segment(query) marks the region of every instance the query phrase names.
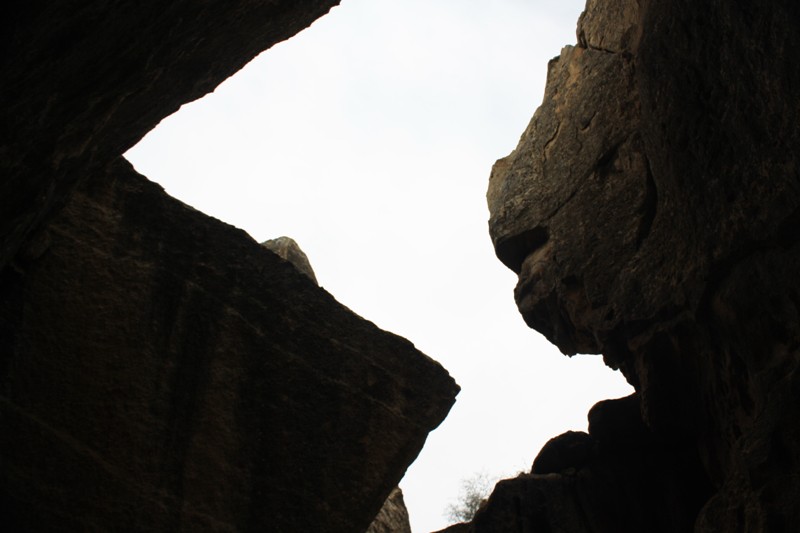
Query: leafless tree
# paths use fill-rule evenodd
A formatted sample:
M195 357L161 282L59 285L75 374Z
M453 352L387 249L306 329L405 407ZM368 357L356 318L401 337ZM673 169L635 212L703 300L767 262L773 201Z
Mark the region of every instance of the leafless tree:
M470 521L478 510L488 497L493 486L493 481L487 473L483 472L477 472L471 476L461 480L461 487L457 501L447 506L445 512L445 516L453 522L465 522Z

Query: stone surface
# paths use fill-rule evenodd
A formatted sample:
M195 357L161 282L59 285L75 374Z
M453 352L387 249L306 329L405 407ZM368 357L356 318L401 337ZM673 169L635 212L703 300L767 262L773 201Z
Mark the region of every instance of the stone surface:
M630 445L631 438L619 428L637 426L635 441L647 434L647 454L673 454L696 469L675 480L661 470L594 486L587 492L596 497L660 479L681 493L696 485L710 487L700 508L690 501L669 500L678 514L695 512L690 521L640 524L644 531L790 531L800 520L800 324L800 173L797 159L800 152L800 72L795 66L800 48L800 6L787 0L733 3L717 0L690 2L590 0L578 24L578 42L550 63L545 98L513 153L495 164L489 184L490 232L499 259L520 275L514 295L523 318L566 353L601 353L609 366L620 369L637 391L635 403L596 406L589 421L608 444L596 461L605 461L616 446ZM475 531L506 531L516 517L546 515L551 528L575 506L586 510L585 491L563 490L564 476L558 482L533 476L506 489L506 497L529 502L521 511L493 496L486 514L475 518ZM598 480L593 466L576 469L576 479ZM549 486L546 499L530 487ZM566 531L584 531L577 525L564 525ZM631 522L619 523L617 531L627 531Z
M3 47L0 125L0 509L4 531L277 531L364 532L420 450L430 430L443 421L459 389L446 371L407 342L355 315L286 261L236 229L184 205L135 172L120 155L179 105L204 95L264 49L300 31L339 2L335 0L261 0L146 2L10 2L0 23Z
M292 264L297 270L306 275L316 284L318 284L316 277L307 256L296 242L289 237L283 236L275 239L271 239L262 243L261 244Z
M408 512L405 505L401 489L397 486L391 493L370 525L366 533L411 533ZM307 256L295 240L289 237L284 236L264 241L261 245L272 251L293 265L296 269L310 278L314 283L318 285L316 277Z
M62 204L75 182L86 174L86 168L101 167L131 147L165 117L178 110L181 105L205 95L265 49L296 34L338 4L340 0L177 0L166 3L154 0L136 2L87 0L26 1L12 0L5 4L0 29L3 50L0 73L0 177L0 268L11 259L29 231Z
M532 465L531 474L543 474L558 473L571 468L578 468L590 462L596 454L596 445L594 439L587 433L575 431L569 431L548 441L540 451Z
M408 512L404 502L402 490L399 487L394 489L376 517L365 533L411 533L409 518Z
M603 402L602 413L593 415L593 434L568 432L549 441L534 461L532 472L499 482L487 503L479 510L472 522L451 527L441 533L489 533L501 532L538 533L552 531L575 533L625 533L690 531L698 511L708 496L710 490L697 457L683 454L683 449L673 450L671 445L654 438L643 426L640 418L614 417L616 413L627 411L631 405L638 404L638 395L627 398ZM616 432L626 436L619 439Z
M5 523L17 525L17 531L47 531L60 522L66 530L112 530L124 523L132 531L220 530L241 531L364 531L420 450L429 431L440 423L452 404L458 387L442 368L407 341L383 331L349 311L292 266L238 230L206 216L169 197L120 159L106 173L91 176L47 227L35 235L25 257L3 272L0 289L4 296L0 310L2 365L0 415L3 419L1 476Z

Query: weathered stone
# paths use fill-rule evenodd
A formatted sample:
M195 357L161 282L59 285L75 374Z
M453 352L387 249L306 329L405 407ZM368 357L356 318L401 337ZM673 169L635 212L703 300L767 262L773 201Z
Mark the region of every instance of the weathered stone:
M800 71L794 66L800 49L800 7L787 0L735 3L716 0L689 2L589 1L578 25L578 47L568 47L549 66L545 98L513 153L496 163L489 184L490 231L498 258L520 275L514 297L526 322L546 335L565 353L602 353L607 364L622 371L637 391L636 398L595 407L589 433L600 442L600 462L619 449L649 449L651 453L688 458L678 478L660 469L589 490L596 497L602 490L639 505L641 500L620 491L660 479L680 493L708 484L704 508L693 507L695 500L667 499L677 514L696 513L689 521L631 524L621 521L613 531L789 531L800 519L800 406L800 185L800 129ZM541 509L551 526L574 505L574 492L554 488L544 500L533 493L516 493L530 508L515 511L509 502L488 507L532 519L531 509ZM475 517L475 531L505 531L507 516L488 529L488 518ZM594 480L593 466L578 471Z
M265 49L296 34L338 4L340 0L216 0L208 1L178 0L167 3L151 0L134 2L87 0L61 0L46 2L14 1L5 4L0 28L4 55L0 67L0 125L0 269L15 254L28 232L62 204L74 184L87 174L87 168L100 168L131 147L165 117L178 110L181 105L205 95Z
M135 172L120 156L165 116L206 93L265 48L296 33L337 4L337 0L266 1L58 2L11 2L2 20L3 49L0 124L0 509L4 531L294 531L363 532L422 447L428 432L445 417L459 388L444 370L405 340L382 331L345 308L293 266L236 229L185 206Z
M560 58L550 63L545 103L535 114L518 147L510 156L496 165L491 176L488 195L491 217L490 226L498 257L521 277L515 295L526 322L539 330L568 353L599 351L600 346L593 329L598 321L611 329L618 321L610 307L613 296L613 267L619 259L634 254L649 226L648 210L652 187L635 128L639 119L631 62L623 56L579 47L566 47ZM576 219L570 212L576 205L592 210L585 220ZM591 268L599 274L596 280L585 272L587 257L591 259ZM596 95L606 93L611 96L598 102ZM613 242L605 244L604 235L612 236ZM580 255L567 251L580 250Z
M623 441L601 442L594 436L579 432L568 432L548 442L534 461L532 472L498 483L487 504L478 511L472 522L445 532L450 533L478 533L563 531L573 533L624 533L689 531L699 509L708 497L709 487L697 457L684 454L684 448L679 447L674 452L671 445L657 441L646 431L635 431ZM600 410L608 414L627 409L639 399L635 396L609 402ZM615 429L626 430L615 420ZM599 423L602 428L606 418L602 415Z
M420 450L428 432L443 420L458 389L446 372L403 339L383 332L345 308L292 266L239 231L173 200L120 159L105 173L91 176L73 194L70 202L36 238L38 251L4 270L0 284L0 346L2 350L2 430L0 474L5 523L17 531L50 531L63 522L68 530L112 530L123 526L132 531L364 531Z
M411 533L410 523L407 509L405 505L401 489L399 487L394 489L373 521L365 533Z
M411 533L408 512L405 505L401 489L397 486L391 493L370 525L366 533ZM318 285L316 277L307 256L294 239L283 236L268 240L261 244L292 264L297 270L306 275Z
M284 259L291 263L297 270L306 275L316 284L318 284L316 277L307 256L295 241L289 237L283 236L263 242L262 245L274 252Z
M586 6L578 21L577 30L578 43L580 47L613 53L628 52L637 49L642 34L641 5L641 0L619 0L615 2L609 2L601 0L587 0Z

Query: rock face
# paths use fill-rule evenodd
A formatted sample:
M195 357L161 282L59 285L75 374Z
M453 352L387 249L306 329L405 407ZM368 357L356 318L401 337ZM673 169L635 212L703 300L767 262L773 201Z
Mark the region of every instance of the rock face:
M428 431L441 422L458 388L444 371L405 340L382 331L344 308L303 274L241 232L182 205L120 160L105 174L93 176L73 192L71 200L2 276L3 418L3 500L9 506L4 515L22 531L45 531L62 522L67 530L109 530L122 523L137 531L214 530L363 531L422 447Z
M275 253L292 264L298 270L309 277L316 284L318 284L316 277L307 256L296 242L289 237L283 236L263 242L262 245Z
M407 509L405 505L401 489L399 487L394 489L374 520L365 533L411 533L409 518Z
M200 2L192 0L127 2L116 0L30 2L14 0L6 4L1 25L3 58L0 67L0 102L0 155L0 268L13 256L27 234L63 202L74 184L91 168L101 167L129 149L162 119L178 110L181 105L205 95L265 49L296 34L338 4L339 0L215 0Z
M411 533L408 512L405 505L401 489L397 486L391 493L378 514L370 525L366 533ZM260 243L265 247L274 252L294 266L298 271L304 274L317 284L316 278L307 256L295 240L289 237L283 236Z
M800 340L800 176L797 155L800 151L800 72L798 68L800 8L790 1L729 3L719 0L688 2L589 0L578 25L578 45L565 48L549 65L545 98L513 153L495 164L489 185L490 231L498 257L520 276L514 297L527 324L543 333L566 354L600 352L609 366L620 369L637 391L628 407L591 414L590 434L600 447L591 455L582 454L569 472L532 475L503 483L473 524L475 531L673 531L789 531L800 522ZM617 509L621 498L629 508L652 508L659 501L671 511L672 520L657 512L636 517ZM634 437L625 436L636 418L642 422ZM615 451L621 446L634 448L621 455Z
M342 306L308 277L245 234L180 203L134 170L119 154L180 104L207 92L262 49L310 24L336 2L253 1L144 3L58 1L46 4L13 2L4 23L4 43L16 52L4 54L2 183L0 296L0 502L4 531L293 531L364 532L421 448L428 434L446 415L459 388L445 371L403 339L382 331Z

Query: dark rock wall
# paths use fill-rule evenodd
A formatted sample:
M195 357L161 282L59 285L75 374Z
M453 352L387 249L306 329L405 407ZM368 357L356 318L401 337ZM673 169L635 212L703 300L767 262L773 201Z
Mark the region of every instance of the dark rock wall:
M63 2L10 2L2 20L2 116L0 204L0 511L3 531L314 531L363 533L423 445L428 433L444 419L459 389L446 371L403 339L383 331L346 309L305 275L242 232L186 206L137 173L119 156L162 118L209 91L262 50L304 28L337 1Z
M23 530L48 530L45 526L66 518L78 529L102 530L119 523L138 531L206 530L363 531L422 447L428 431L442 421L458 389L445 371L403 339L384 332L350 312L293 267L233 227L227 226L171 199L120 159L106 174L91 176L45 230L37 233L13 268L7 268L2 277L3 417L12 421L13 430L3 431L3 500L9 505L4 516Z
M543 333L565 353L601 353L609 366L621 369L636 390L635 401L649 439L637 445L639 452L680 458L681 468L643 473L635 483L657 480L679 487L675 511L692 514L692 521L656 521L635 527L619 522L619 531L792 531L800 521L800 346L800 175L797 156L800 151L800 72L796 67L800 45L800 7L792 1L589 1L578 25L578 42L549 64L546 95L515 151L494 166L489 186L490 230L498 257L520 275L514 297L526 322ZM488 526L490 513L475 519L476 531L506 531L505 526ZM563 515L530 495L524 497L550 518ZM636 504L647 505L654 496L644 491L630 495ZM578 498L582 510L591 504L569 491L556 499ZM576 465L578 479L595 468ZM615 489L587 491L599 497Z
M0 67L0 176L0 268L11 258L27 233L60 203L88 167L101 166L134 145L162 119L176 111L183 104L205 95L262 51L300 31L338 4L338 0L281 0L141 1L11 0L5 3L0 28L2 55Z

